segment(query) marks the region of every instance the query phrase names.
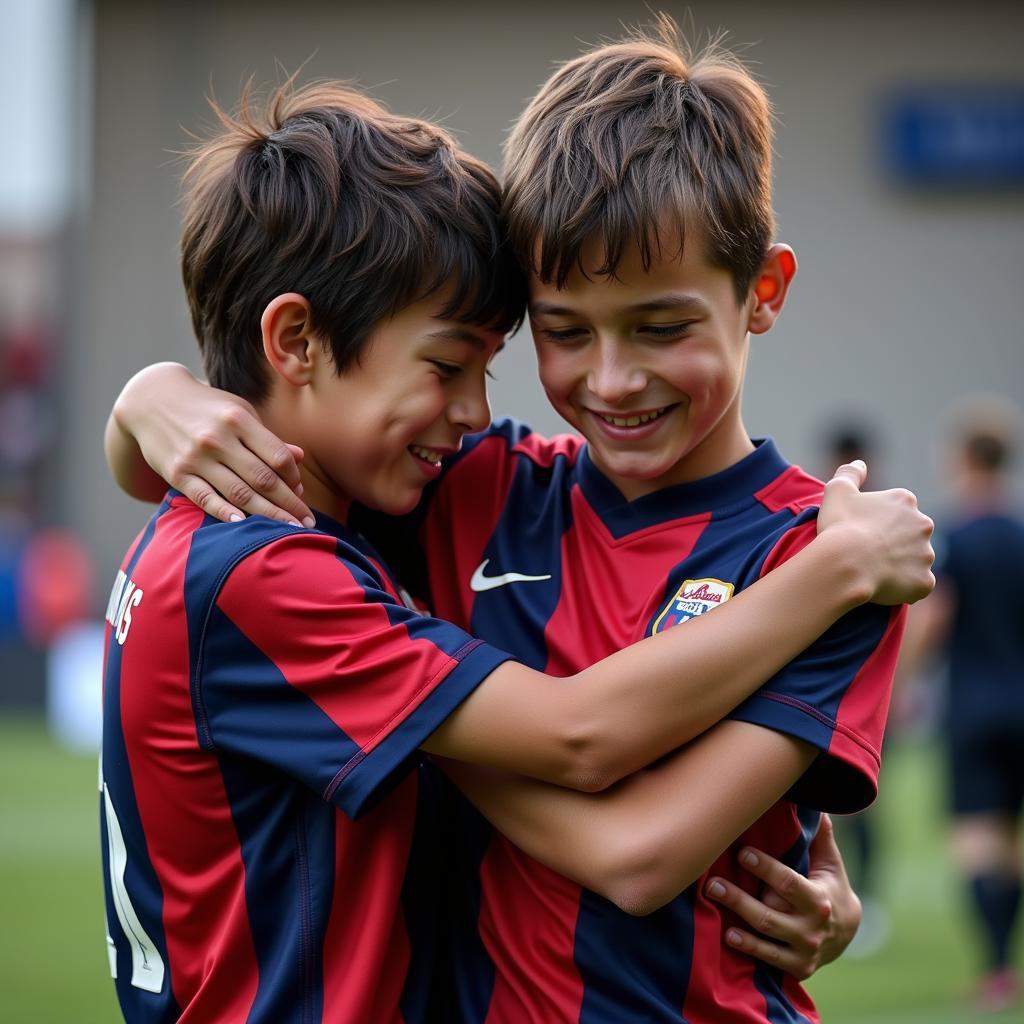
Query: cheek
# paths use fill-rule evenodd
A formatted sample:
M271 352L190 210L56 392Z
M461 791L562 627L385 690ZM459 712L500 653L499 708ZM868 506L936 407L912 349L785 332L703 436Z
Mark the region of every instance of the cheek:
M545 349L538 349L537 358L538 372L542 386L551 401L557 403L567 400L573 389L577 376L573 363L565 354Z

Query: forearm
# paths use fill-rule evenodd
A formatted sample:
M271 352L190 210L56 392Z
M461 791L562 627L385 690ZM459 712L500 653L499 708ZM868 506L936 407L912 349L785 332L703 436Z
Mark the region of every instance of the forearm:
M127 382L116 401L106 424L104 445L107 462L115 481L121 489L131 496L142 501L159 502L169 485L147 464L137 439L140 423L145 414L147 403L159 395L159 382L181 374L192 376L186 368L177 364L161 363L143 369Z
M512 662L500 666L429 739L424 748L435 754L512 771L588 793L603 789L701 734L789 662L866 596L857 561L845 550L840 529L822 535L766 577L710 613L638 643L567 679L552 678Z
M809 765L815 753L809 747L786 736L744 723L727 721L654 768L642 771L603 793L587 795L521 777L453 762L444 762L445 770L493 825L526 852L554 870L605 896L630 913L651 913L695 881L734 839L776 802Z
M851 609L864 601L866 592L854 558L850 558L840 535L823 534L792 558L717 609L633 646L587 669L574 678L577 724L594 754L595 770L614 780L632 772L705 731L767 681Z

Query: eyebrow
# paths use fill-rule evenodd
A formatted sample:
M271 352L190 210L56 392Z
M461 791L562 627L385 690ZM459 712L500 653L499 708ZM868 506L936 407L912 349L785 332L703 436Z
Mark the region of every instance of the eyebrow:
M683 293L668 293L625 307L624 312L631 313L670 311L686 311L701 312L706 310L706 304L698 297ZM530 313L535 315L564 316L569 317L579 315L578 311L571 308L543 301L530 303Z
M444 327L426 334L427 338L433 340L443 340L468 343L475 348L482 351L488 348L488 343L476 333L468 328L452 327ZM504 349L505 343L504 338L495 350L495 355Z

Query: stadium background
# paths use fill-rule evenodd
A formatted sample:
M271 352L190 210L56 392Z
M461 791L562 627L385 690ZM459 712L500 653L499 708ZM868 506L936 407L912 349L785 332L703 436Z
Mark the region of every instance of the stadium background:
M1007 3L742 2L645 5L634 0L515 4L229 0L7 0L0 8L0 84L9 102L0 195L0 821L0 1020L91 1022L115 1019L112 988L106 975L94 822L94 768L90 757L60 750L41 726L48 645L72 618L100 616L114 567L147 511L114 490L103 465L100 438L108 409L125 378L148 362L165 357L197 365L177 271L177 161L185 130L207 123L206 92L230 103L249 74L270 82L305 63L303 77L350 77L396 110L444 120L474 153L497 165L506 128L554 63L663 7L702 36L723 28L769 89L778 114L775 198L780 237L795 247L801 269L782 321L770 334L754 339L746 400L748 427L773 434L791 457L819 469L822 433L838 416L866 421L882 450L876 476L915 488L928 511L940 512L944 493L936 443L949 408L966 392L992 389L1024 403L1024 352L1020 319L1024 225L1021 108L1024 6ZM946 861L941 824L941 778L927 728L895 745L883 778L884 893L894 915L895 935L882 954L824 970L814 985L828 1021L936 1022L968 1019L956 1001L971 977L969 937ZM1001 103L1017 110L1016 132L992 142L977 119L962 130L980 132L981 172L1008 179L996 185L964 172L939 185L902 175L886 144L885 125L904 102L947 111L979 98L990 114ZM561 429L534 380L532 351L524 333L497 363L492 405L549 431ZM38 537L78 542L82 558L43 548L57 574L25 597L16 562ZM966 142L951 129L950 146Z

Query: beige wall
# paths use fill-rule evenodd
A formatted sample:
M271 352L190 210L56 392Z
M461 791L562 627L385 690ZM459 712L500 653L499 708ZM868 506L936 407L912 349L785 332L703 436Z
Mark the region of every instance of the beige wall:
M1019 321L1024 193L912 195L884 183L874 135L878 99L893 85L917 82L953 87L962 82L1021 79L1020 44L1024 37L1024 6L1001 3L739 3L690 4L698 27L730 27L733 43L757 42L749 52L779 111L776 188L781 238L795 245L800 261L800 275L780 325L755 341L746 402L750 430L773 433L791 456L815 464L815 434L832 412L864 409L891 444L884 471L931 496L936 492L928 454L936 423L957 393L996 387L1024 401L1024 358ZM92 197L67 368L71 419L64 449L67 514L90 539L102 564L112 567L142 520L144 510L116 493L103 468L99 441L107 410L125 377L157 357L196 362L178 278L175 147L205 118L203 97L211 82L220 98L231 101L248 72L272 80L276 61L291 70L308 58L308 76L351 76L400 111L443 118L475 153L497 163L505 128L554 62L648 14L641 2L451 3L204 3L100 0L95 4ZM526 336L498 363L495 412L515 412L546 429L559 429L535 382Z

